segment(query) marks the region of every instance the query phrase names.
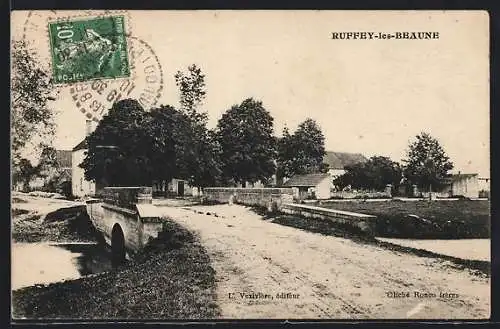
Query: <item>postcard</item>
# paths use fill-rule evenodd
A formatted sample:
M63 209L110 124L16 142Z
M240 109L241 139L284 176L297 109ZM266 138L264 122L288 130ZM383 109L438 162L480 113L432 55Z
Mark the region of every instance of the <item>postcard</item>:
M491 270L490 247L489 17L487 11L195 10L125 10L33 11L11 12L11 244L12 320L174 320L275 319L298 321L323 319L342 320L457 320L490 318Z

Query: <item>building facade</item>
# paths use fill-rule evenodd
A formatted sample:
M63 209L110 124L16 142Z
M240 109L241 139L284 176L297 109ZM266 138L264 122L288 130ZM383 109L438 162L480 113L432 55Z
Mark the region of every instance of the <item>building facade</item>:
M283 186L286 187L291 187L293 190L294 198L302 200L307 199L329 199L331 195L331 190L333 186L331 177L329 174L321 173L314 174L296 175L287 180Z

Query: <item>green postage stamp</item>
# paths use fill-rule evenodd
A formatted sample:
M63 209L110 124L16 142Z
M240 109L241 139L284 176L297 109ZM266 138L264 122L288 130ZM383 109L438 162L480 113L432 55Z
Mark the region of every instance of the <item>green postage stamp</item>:
M82 20L55 22L49 23L49 32L54 79L55 83L66 83L106 78L130 77L130 72L123 16L109 16Z

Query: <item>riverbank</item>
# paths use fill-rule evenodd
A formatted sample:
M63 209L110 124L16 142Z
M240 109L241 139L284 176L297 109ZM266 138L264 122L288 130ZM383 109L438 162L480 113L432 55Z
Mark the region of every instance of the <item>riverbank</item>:
M200 244L197 237L179 225L165 220L165 229L160 236L134 258L121 267L104 272L71 280L44 285L40 284L19 289L12 292L13 319L128 319L132 318L151 319L200 319L216 317L219 311L214 297L215 285L215 274L205 249ZM78 228L85 220L68 217L63 221L36 211L30 199L22 197L11 207L18 209L13 215L12 224L17 242L62 241L82 241L89 238L79 235L74 229L75 222ZM54 200L36 200L38 204L49 203Z

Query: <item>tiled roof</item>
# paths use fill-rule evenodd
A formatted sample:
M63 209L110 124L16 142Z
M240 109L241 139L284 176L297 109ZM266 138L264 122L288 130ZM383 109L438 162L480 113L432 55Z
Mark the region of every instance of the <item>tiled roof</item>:
M284 186L289 187L312 187L317 185L323 180L326 178L330 178L329 174L320 173L316 173L316 174L295 175L288 180L284 185Z
M323 162L328 164L330 169L343 169L347 166L352 165L356 163L363 163L367 161L367 158L363 155L359 153L355 153L337 152L327 151L323 159Z
M56 150L56 154L58 165L64 168L71 168L72 164L72 151L68 150Z

